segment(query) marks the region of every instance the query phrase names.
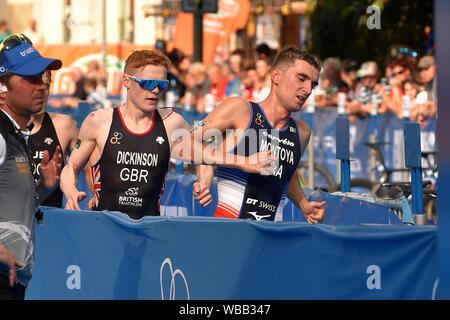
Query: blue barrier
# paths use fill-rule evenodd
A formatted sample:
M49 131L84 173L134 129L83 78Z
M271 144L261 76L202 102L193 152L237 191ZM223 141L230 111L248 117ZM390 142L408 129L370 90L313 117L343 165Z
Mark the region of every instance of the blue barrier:
M43 206L44 224L36 226L34 275L27 290L26 299L195 299L427 299L431 299L436 275L435 255L437 226L341 226L313 225L297 222L284 223L199 217L146 217L136 222L117 212L68 211Z
M370 141L370 135L376 132L378 141L386 143L382 146L382 153L384 157L387 168L394 169L398 169L403 168L403 155L402 153L404 124L403 120L398 118L392 114L382 114L376 116L361 118L350 124L349 132L350 136L349 148L350 152L351 178L369 178L371 169L369 163L370 148L363 143ZM336 120L338 117L336 108L323 108L321 109L316 109L313 116L314 120L314 156L315 162L320 164L324 167L336 178L336 138ZM422 151L437 151L435 142L437 118L430 118L425 127L421 129L421 135ZM300 119L308 122L310 115L304 112L301 112L293 116ZM401 173L393 173L393 181L402 181ZM303 158L307 158L307 151L306 149ZM429 179L433 179L430 175Z
M350 192L350 186L351 188L350 179L350 164L349 133L349 119L346 117L338 117L336 120L336 137L339 137L339 143L336 144L336 159L341 160L341 192Z
M324 223L332 225L349 225L372 224L401 224L403 223L395 214L389 206L371 203L345 196L331 194L321 191L304 188L305 196L311 201L327 201L325 208L327 212ZM217 203L217 185L215 179L212 185L211 192L213 203L204 209L194 198L192 194L193 184L196 180L196 175L182 175L169 173L167 177L165 191L161 201L161 214L167 216L194 216L213 217ZM300 210L287 198L283 213L283 221L307 222Z
M419 124L415 123L404 123L405 137L405 157L406 165L411 171L412 197L412 210L413 214L420 215L419 219L423 220L423 216L424 212L423 208L422 177L421 156L420 137L420 129Z

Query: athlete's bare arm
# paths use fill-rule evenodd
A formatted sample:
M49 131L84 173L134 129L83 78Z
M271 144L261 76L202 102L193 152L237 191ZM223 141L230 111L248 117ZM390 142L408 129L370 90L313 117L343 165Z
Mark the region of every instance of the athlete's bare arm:
M80 129L77 140L71 154L69 161L62 171L61 176L61 188L67 199L67 203L66 208L73 210L81 210L78 203L88 195L86 193L77 189L77 177L79 173L87 164L92 165L98 161L102 153L109 130L112 119L112 109L100 109L90 114L83 123Z
M73 120L71 116L63 114L58 113L48 112L51 118L57 134L59 141L61 145L64 158L64 160L71 151L75 145L78 134L78 129Z
M296 123L299 130L300 135L301 149L303 153L306 149L309 143L311 135L311 129L307 123L303 121L299 120L295 120Z
M188 124L181 115L177 113L171 108L162 108L158 110L163 120L167 135L169 139L170 150L172 151L174 147L179 136L178 135L183 133L187 133L190 128L189 122Z
M212 203L212 196L210 193L210 189L215 175L215 171L213 166L204 165L200 165L196 167L196 172L198 181L194 183L193 188L193 193L195 198L201 205L205 207Z
M64 114L49 112L49 114L55 127L56 132L61 145L64 159L65 161L75 147L78 137L79 131L72 117ZM90 165L88 164L84 167L83 172L88 186L92 193L94 192L93 184L90 172Z
M206 207L208 205L212 202L212 197L210 193L210 189L214 176L214 168L209 166L201 165L197 165L196 168L198 182L194 182L193 189L194 196L201 205ZM178 139L177 132L181 134L186 134L192 127L186 122L182 116L175 112L170 108L161 108L159 111L163 120L170 142L170 148L172 149Z
M251 173L271 174L275 165L276 159L273 158L270 151L256 153L248 157L231 154L226 152L224 145L229 146L226 142L229 136L234 140L231 144L231 148L236 144L240 136L242 136L247 128L251 115L251 106L247 101L241 98L230 98L223 102L203 120L195 124L188 135L185 135L177 141L176 147L172 151L172 157L190 161L197 163L235 167ZM216 139L216 143L208 147L203 144L211 139ZM233 134L229 133L231 129ZM236 131L240 132L235 135Z
M325 217L325 209L324 207L326 203L325 201L321 202L308 201L305 196L303 189L297 176L296 170L291 178L287 192L287 196L302 212L305 217L309 223L318 223L322 222ZM296 122L300 132L301 143L302 151L306 150L308 145L311 134L311 129L304 121L296 120Z

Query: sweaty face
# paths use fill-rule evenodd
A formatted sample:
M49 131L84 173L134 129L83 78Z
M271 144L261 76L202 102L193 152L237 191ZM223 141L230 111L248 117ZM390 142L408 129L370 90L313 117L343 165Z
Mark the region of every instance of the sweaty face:
M42 74L31 76L24 76L14 75L10 78L9 83L10 88L7 93L5 101L8 107L14 112L24 117L30 117L31 115L41 111L48 96L48 87L43 81Z
M156 87L151 91L140 87L139 83L130 78L125 75L124 84L128 90L128 100L134 105L143 111L148 111L155 110L162 94L158 87ZM147 65L143 68L136 69L129 73L132 76L143 79L167 80L167 69L163 66Z
M284 68L285 70L274 71L280 75L276 75L275 78L278 83L276 90L277 97L283 106L290 112L299 111L311 93L313 88L317 85L319 75L319 71L306 61L302 60L298 60L293 64Z

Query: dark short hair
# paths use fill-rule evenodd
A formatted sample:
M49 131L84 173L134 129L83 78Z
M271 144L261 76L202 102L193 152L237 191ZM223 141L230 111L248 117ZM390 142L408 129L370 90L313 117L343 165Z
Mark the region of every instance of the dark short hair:
M272 67L279 67L284 64L292 64L298 60L302 60L307 62L319 71L320 71L321 67L319 61L313 56L307 52L297 47L293 46L288 46L283 49L278 53L273 62Z
M0 84L4 85L8 90L12 90L11 89L9 82L10 78L14 75L12 73L8 73L0 77Z

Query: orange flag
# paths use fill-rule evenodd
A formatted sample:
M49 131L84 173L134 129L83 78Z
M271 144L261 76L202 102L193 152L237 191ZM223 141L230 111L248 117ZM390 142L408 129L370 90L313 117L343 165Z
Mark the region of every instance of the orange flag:
M231 34L245 27L247 23L250 11L250 1L246 0L218 0L218 12L214 14L209 13L203 15L203 63L206 65L210 64L213 60L216 48L228 42ZM180 50L187 55L193 55L194 47L194 15L191 13L185 13L181 12L178 16L172 46Z

